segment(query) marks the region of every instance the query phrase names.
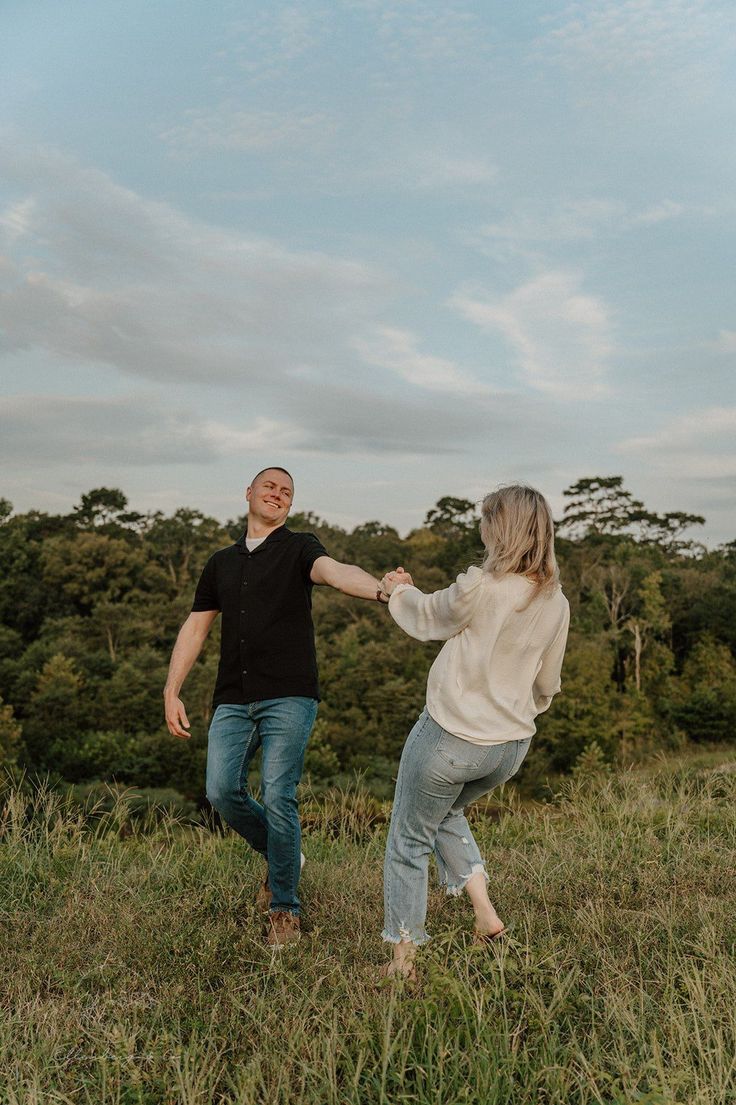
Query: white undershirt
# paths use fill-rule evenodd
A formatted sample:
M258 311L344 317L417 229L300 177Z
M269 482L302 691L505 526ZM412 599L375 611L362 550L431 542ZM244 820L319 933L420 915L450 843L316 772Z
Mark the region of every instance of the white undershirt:
M248 551L252 552L261 544L266 540L266 536L258 538L250 538L246 537L245 541Z

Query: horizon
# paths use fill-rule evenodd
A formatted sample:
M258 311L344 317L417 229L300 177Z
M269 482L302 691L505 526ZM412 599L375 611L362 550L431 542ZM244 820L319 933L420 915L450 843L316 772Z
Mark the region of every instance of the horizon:
M395 530L401 540L406 540L414 531L427 525L426 516L444 498L455 498L470 502L475 510L479 510L482 499L470 500L464 495L441 494L425 508L420 522L404 528L385 518L377 517L367 517L347 525L338 522L307 506L302 508L297 500L291 507L284 525L288 526L292 514L313 516L315 525L323 525L349 533L360 526L376 523L387 525ZM93 488L80 492L76 502L65 511L43 511L33 506L20 511L11 501L11 511L9 516L20 515L36 510L53 516L70 516L81 503L82 497L96 491L120 491L126 499L126 510L130 513L138 513L145 517L160 514L164 517L171 516L179 510L195 510L226 528L247 518L249 511L219 515L187 503L169 510L140 510L130 501L124 488L109 488ZM736 540L736 530L734 536L716 544L708 544L702 537L701 528L696 524L684 529L681 536L693 542L694 547L702 546L707 552L713 552ZM558 533L565 521L561 515L554 518L555 536L568 540L577 540L580 538ZM623 530L619 536L634 536ZM247 508L247 502L243 496L242 505ZM0 501L5 498L0 487ZM622 490L632 492L625 485ZM648 503L644 508L649 509Z

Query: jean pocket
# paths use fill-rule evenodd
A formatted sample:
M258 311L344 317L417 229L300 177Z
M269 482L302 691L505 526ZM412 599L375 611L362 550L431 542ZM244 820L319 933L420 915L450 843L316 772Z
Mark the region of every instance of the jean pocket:
M485 749L447 732L443 730L435 747L434 751L436 755L451 767L461 769L476 769L480 767L485 755Z

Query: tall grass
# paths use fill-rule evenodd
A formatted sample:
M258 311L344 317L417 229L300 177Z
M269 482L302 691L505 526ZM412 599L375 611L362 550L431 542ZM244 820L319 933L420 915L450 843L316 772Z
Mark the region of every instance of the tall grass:
M736 776L727 770L664 770L624 775L571 786L551 805L535 808L505 806L497 817L477 816L476 830L488 862L493 898L512 935L487 951L470 946L471 916L466 902L432 894L428 927L434 938L420 953L420 986L375 986L376 969L387 953L381 942L381 869L386 810L365 796L343 793L307 805L303 890L306 933L301 945L277 954L266 949L252 901L262 867L237 838L160 817L132 821L123 796L112 809L83 812L51 790L9 793L2 812L0 858L1 1017L0 1022L0 1101L9 1105L164 1105L295 1105L510 1103L514 1105L708 1105L736 1100Z

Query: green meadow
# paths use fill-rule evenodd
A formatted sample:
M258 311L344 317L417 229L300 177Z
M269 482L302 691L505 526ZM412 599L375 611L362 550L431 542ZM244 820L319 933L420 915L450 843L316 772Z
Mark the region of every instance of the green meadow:
M724 746L619 774L604 768L568 785L547 804L522 804L509 789L472 811L476 830L488 862L492 895L511 935L488 950L472 947L470 905L432 891L428 926L433 939L419 955L419 985L375 982L383 958L381 865L388 807L357 788L303 799L306 865L302 886L305 934L300 946L273 954L264 944L253 900L262 869L238 838L154 812L137 820L125 795L110 809L84 809L57 790L25 787L5 794L2 818L2 1016L0 1020L0 1100L6 1105L295 1105L443 1105L481 1101L518 1105L709 1105L736 1101L736 749Z

